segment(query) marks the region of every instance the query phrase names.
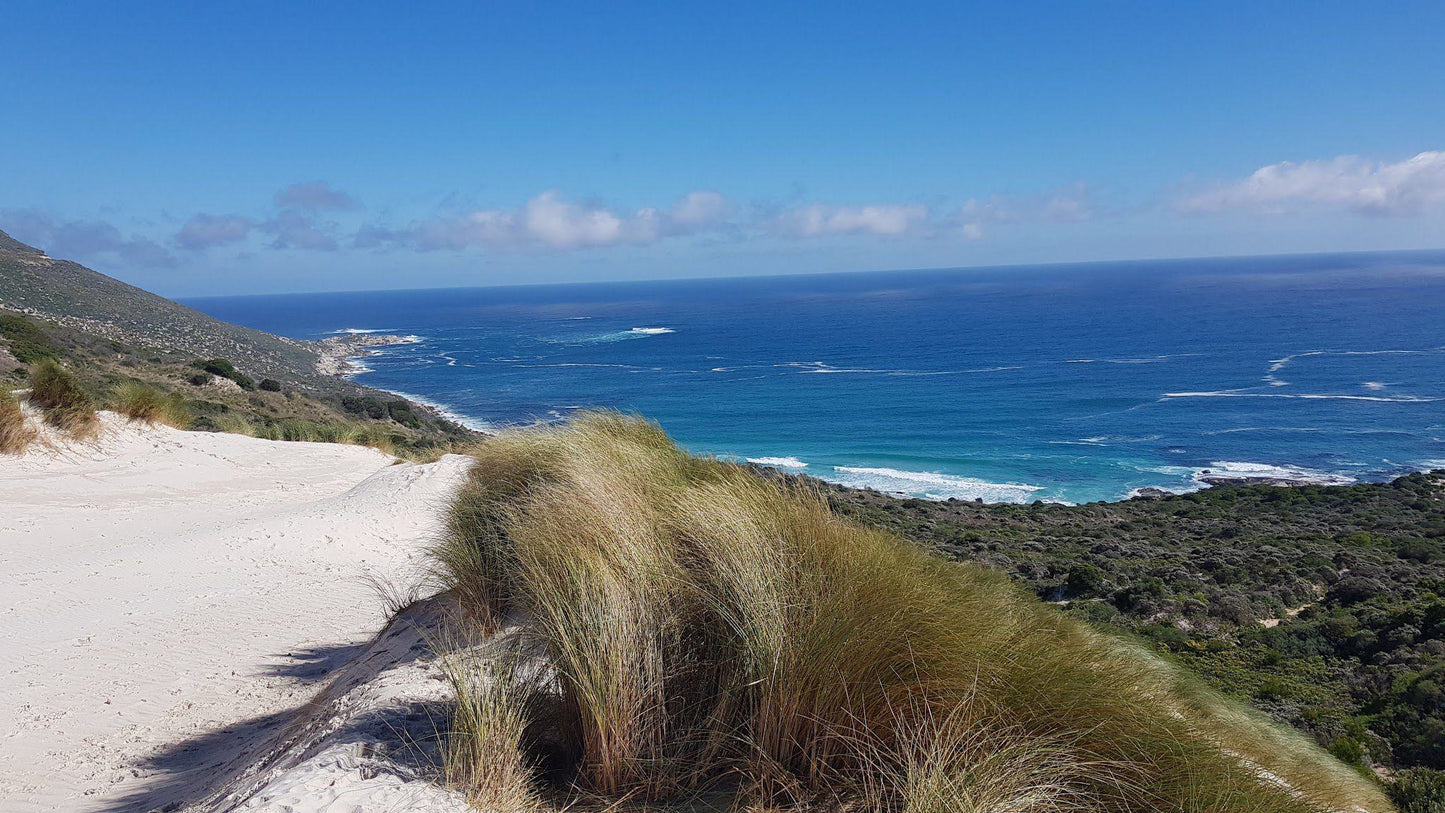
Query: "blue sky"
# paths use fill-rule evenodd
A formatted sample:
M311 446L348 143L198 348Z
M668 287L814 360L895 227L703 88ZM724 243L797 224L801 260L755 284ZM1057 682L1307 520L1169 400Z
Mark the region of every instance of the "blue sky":
M8 4L0 34L0 230L170 296L832 271L1234 254L1445 247L1445 6L1439 3L771 4L350 4Z

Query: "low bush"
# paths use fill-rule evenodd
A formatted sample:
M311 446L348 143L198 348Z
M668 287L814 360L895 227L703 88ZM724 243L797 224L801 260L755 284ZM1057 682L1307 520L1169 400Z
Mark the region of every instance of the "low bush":
M258 386L261 391L280 392L282 388L280 382L274 379L266 378L261 381Z
M28 425L21 407L7 387L0 387L0 454L18 455L24 452L35 437L35 430Z
M71 373L52 360L43 360L34 367L31 374L28 400L44 412L46 422L57 428L72 434L83 435L93 432L97 426L95 403L84 391Z
M193 362L192 366L210 374L230 379L236 383L244 390L250 391L256 389L254 380L237 370L231 362L225 359L218 358L207 360L198 360Z
M1299 736L1248 712L1141 648L1095 631L1012 587L1003 576L972 565L946 562L894 536L841 519L811 490L765 482L739 466L688 456L653 425L605 412L582 416L566 427L507 432L476 447L471 477L449 514L447 537L433 552L438 574L485 630L516 610L544 648L556 702L528 705L554 715L544 723L558 733L579 786L605 801L677 799L730 777L741 778L739 806L840 806L882 811L1302 811L1390 809L1380 789ZM466 738L488 736L462 704L449 754L474 752Z
M5 341L12 355L23 364L33 364L46 359L52 359L55 355L55 349L49 337L34 322L18 314L0 313L0 335Z
M1390 787L1390 797L1400 813L1445 813L1445 771L1426 768L1416 768L1399 773Z

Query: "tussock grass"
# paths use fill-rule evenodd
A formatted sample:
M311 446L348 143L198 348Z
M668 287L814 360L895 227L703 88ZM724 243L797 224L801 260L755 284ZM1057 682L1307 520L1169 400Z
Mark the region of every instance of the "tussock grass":
M350 429L344 434L343 442L355 445L367 446L394 456L399 456L398 436L382 427L370 427L362 425Z
M194 421L194 415L179 393L166 393L157 388L135 380L123 382L116 387L112 400L114 409L132 421L151 425L160 423L181 429L188 429Z
M437 574L486 630L507 612L526 612L530 631L543 643L562 703L557 722L572 749L578 786L605 799L673 799L708 787L727 776L742 779L740 806L834 806L892 813L1015 811L1384 811L1390 808L1376 787L1299 736L1231 704L1154 655L1067 618L983 568L946 562L890 535L842 520L816 492L764 482L738 466L687 456L654 425L612 413L594 413L561 427L508 432L477 446L472 475L449 514L446 539L432 551ZM461 710L454 727L457 738L492 737Z
M92 435L98 430L95 403L80 386L73 375L55 362L47 359L36 364L31 373L28 400L42 410L47 423L67 433L82 437Z
M34 439L36 435L34 428L29 426L20 405L8 388L0 387L0 454L18 455L23 453Z
M406 435L384 425L371 425L335 420L318 421L295 419L252 421L238 415L217 417L214 421L220 431L239 433L263 439L293 442L339 443L371 447L389 455L418 462L432 462L451 450L447 444L431 444L423 446L408 445Z
M527 763L525 740L539 692L536 676L514 651L483 655L473 646L451 646L452 652L441 660L442 671L456 695L457 703L452 726L443 746L447 784L461 791L477 809L502 813L524 813L541 809L535 769Z
M211 417L210 420L217 431L254 437L258 436L258 430L256 424L243 415L235 412L226 412Z

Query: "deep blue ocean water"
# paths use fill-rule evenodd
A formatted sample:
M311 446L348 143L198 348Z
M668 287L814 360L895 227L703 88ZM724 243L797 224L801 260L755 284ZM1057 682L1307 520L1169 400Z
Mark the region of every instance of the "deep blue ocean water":
M779 465L834 481L935 498L1086 501L1123 498L1139 487L1193 490L1203 471L1245 473L1283 469L1324 482L1379 478L1445 464L1445 252L1398 254L1253 258L786 277L187 299L187 303L222 319L296 338L319 338L349 329L404 334L418 339L364 359L358 382L414 396L488 427L559 419L582 407L609 407L643 413L692 450Z

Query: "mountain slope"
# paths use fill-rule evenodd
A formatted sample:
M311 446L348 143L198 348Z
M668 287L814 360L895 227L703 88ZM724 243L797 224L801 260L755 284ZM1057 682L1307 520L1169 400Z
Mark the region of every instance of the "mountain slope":
M70 261L55 259L0 232L0 307L42 317L88 333L149 348L188 353L200 357L226 357L254 374L313 389L332 391L362 389L348 382L318 373L317 366L320 356L314 344L281 338L263 332L222 322L195 310L130 285Z
M415 456L426 456L476 438L478 434L443 417L436 410L337 376L348 356L365 353L365 346L388 340L386 336L338 337L319 342L293 340L227 323L69 261L55 259L0 232L0 385L13 389L27 380L37 364L51 358L68 368L95 404L120 408L126 391L175 400L189 418L173 424L180 428L227 431L285 440L351 440Z

